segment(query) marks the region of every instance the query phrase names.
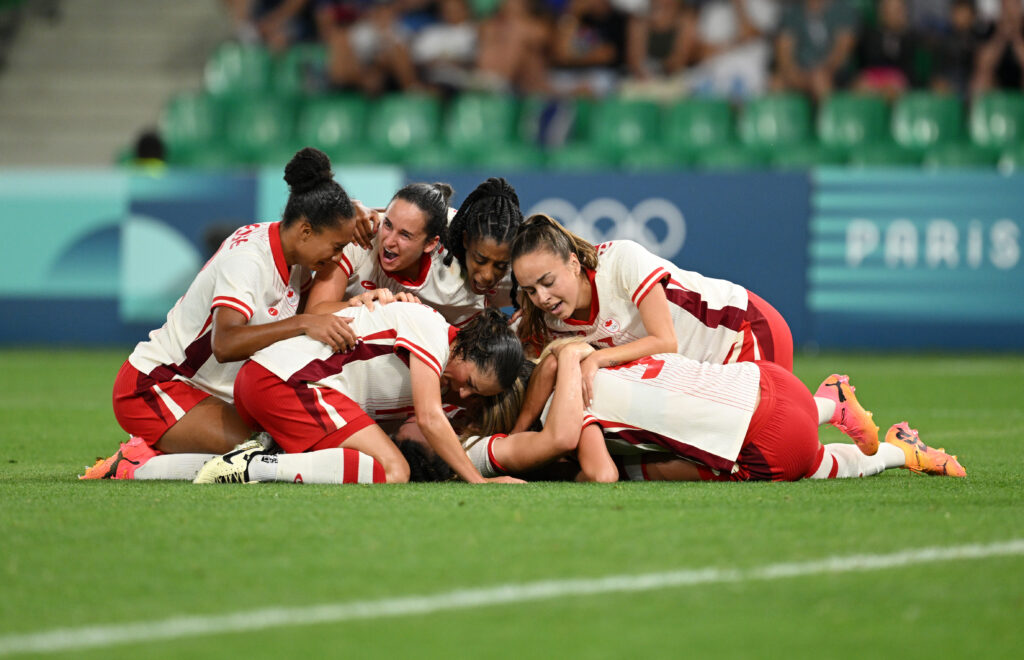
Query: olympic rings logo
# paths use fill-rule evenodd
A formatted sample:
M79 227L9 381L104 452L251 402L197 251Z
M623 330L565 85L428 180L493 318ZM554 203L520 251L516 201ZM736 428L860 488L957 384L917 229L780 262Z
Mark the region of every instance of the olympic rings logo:
M580 209L564 198L546 198L533 205L525 217L541 212L555 218L568 229L594 244L617 239L629 239L638 242L657 255L669 259L677 255L685 244L686 232L685 218L679 208L672 202L663 198L648 198L638 203L631 210L616 198L603 197L590 200ZM662 232L653 232L649 223L658 219L665 228ZM601 227L610 224L607 230Z

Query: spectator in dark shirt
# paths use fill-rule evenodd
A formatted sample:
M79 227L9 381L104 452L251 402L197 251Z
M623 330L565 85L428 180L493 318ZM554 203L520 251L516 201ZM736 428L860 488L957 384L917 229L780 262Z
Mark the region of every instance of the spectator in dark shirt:
M820 100L829 95L833 89L849 82L851 57L856 44L857 16L846 2L838 0L801 0L790 6L781 19L779 32L776 42L776 88L807 93Z
M975 55L981 39L978 28L973 0L955 0L951 8L949 17L950 29L949 33L935 35L933 39L932 72L931 86L934 91L955 94L961 98L966 98L969 94L974 67Z
M1000 14L997 20L986 28L983 42L978 49L972 89L976 94L998 87L1019 89L1024 87L1024 16L1020 0L1002 0Z
M911 28L908 21L907 9L904 0L880 0L878 4L877 25L866 30L861 39L859 50L860 71L855 86L860 90L880 93L891 101L911 87L919 83L915 74L915 61L918 45L918 37Z

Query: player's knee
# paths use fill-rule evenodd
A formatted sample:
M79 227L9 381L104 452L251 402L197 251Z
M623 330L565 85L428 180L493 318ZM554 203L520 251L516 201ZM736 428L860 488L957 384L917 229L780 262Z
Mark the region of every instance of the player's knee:
M398 460L392 460L383 465L385 472L386 483L408 483L410 478L410 469L408 463L400 456Z
M596 483L613 483L619 481L619 475L617 469L614 465L605 465L585 470L581 473L581 480Z

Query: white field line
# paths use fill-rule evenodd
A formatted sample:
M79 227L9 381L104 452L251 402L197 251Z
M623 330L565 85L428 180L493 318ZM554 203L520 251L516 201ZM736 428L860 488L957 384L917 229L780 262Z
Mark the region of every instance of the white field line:
M305 607L268 608L216 615L175 617L163 620L59 629L0 637L0 656L18 653L44 653L142 643L210 635L257 631L276 628L426 614L447 611L577 596L639 592L703 584L763 581L805 576L881 570L923 563L1024 555L1024 538L991 544L922 548L889 554L840 556L802 562L780 563L745 569L706 568L634 575L614 575L601 578L553 580L450 591L432 595L399 597L325 604Z

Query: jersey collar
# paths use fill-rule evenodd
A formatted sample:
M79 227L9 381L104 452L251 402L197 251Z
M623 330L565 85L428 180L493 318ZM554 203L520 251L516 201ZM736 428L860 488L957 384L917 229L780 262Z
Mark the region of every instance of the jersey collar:
M457 335L460 329L452 325L449 325L448 330L448 342L450 346L454 342Z
M419 270L415 278L407 278L382 270L386 276L392 279L402 286L409 287L420 287L425 281L429 272L432 261L432 253L423 253L420 259ZM379 251L377 257L379 265Z
M577 325L584 326L593 324L599 312L599 304L598 291L595 282L596 271L584 267L584 269L591 287L591 301L588 319L586 321L569 318L565 319L565 323L572 325Z
M285 285L289 283L290 270L287 264L284 254L280 235L281 231L280 222L274 222L269 229L268 234L272 254L276 268Z

